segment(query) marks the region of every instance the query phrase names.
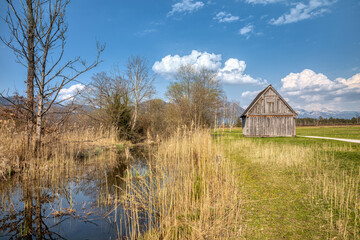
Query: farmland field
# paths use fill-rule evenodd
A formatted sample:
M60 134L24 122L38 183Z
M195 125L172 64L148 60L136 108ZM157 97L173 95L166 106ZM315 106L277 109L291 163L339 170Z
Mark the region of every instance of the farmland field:
M297 135L310 136L314 136L331 137L335 138L356 139L360 139L360 126L322 126L320 127L297 127L296 132Z
M283 137L275 138L243 138L241 129L233 129L231 133L227 130L219 129L215 135L215 139L226 148L227 156L237 163L237 172L240 179L240 186L246 199L243 208L245 226L244 237L250 239L358 239L360 235L360 222L359 218L360 210L359 174L360 162L360 144L348 143L330 140L301 138L302 137L288 138ZM297 128L297 134L336 137L359 138L359 126L354 127L299 128Z

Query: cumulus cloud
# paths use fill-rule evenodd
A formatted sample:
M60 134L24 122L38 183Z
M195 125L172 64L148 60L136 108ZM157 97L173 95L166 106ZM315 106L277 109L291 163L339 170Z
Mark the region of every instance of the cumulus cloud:
M355 89L358 93L360 89L360 73L357 74L348 79L342 78L337 78L336 80L346 86L350 89Z
M276 19L271 19L269 23L275 25L281 25L298 22L299 21L312 18L323 15L325 13L329 12L329 6L336 2L335 0L331 1L332 0L309 0L308 4L303 4L305 3L300 2L295 5L295 7L291 8L289 13L284 14L278 18Z
M228 23L240 20L238 16L234 16L231 14L224 11L220 11L222 12L217 13L215 17L212 19L216 20L220 23Z
M168 78L170 78L174 76L182 65L189 65L193 66L197 70L204 68L217 72L218 79L225 83L238 84L255 84L262 85L266 82L260 79L254 79L249 75L244 73L247 64L243 61L233 58L228 59L224 64L222 68L222 58L221 54L217 54L197 51L193 50L190 55L181 56L177 55L172 56L170 55L166 56L160 61L156 61L152 67L153 71Z
M218 75L219 79L226 83L237 84L237 83L246 84L264 84L264 82L258 79L253 79L250 75L246 74L244 74L244 72L246 68L246 63L237 59L233 58L230 58L225 62L224 67L218 70Z
M181 1L176 3L172 5L172 9L167 15L167 16L171 16L175 14L176 13L190 13L194 12L198 10L204 6L204 3L200 1L194 2L192 1L194 0L183 0Z
M282 84L280 91L284 96L290 99L290 103L294 105L295 108L301 108L310 111L326 109L331 110L360 110L360 73L357 74L347 79L345 78L338 78L334 80L330 80L328 77L321 73L316 73L312 70L306 69L299 73L291 73L281 80Z
M309 69L305 69L300 73L291 73L287 76L281 80L283 85L282 84L282 89L286 90L290 95L297 95L299 91L304 90L312 91L313 92L328 91L335 87L333 82L327 78L328 77L323 74L319 73L318 74L313 71Z
M254 26L251 24L249 24L245 26L239 30L239 34L242 35L246 36L248 39L253 32L254 34Z
M85 89L85 85L78 83L80 84L77 84L73 85L68 88L64 88L60 90L58 98L60 100L64 100L71 99L80 92Z
M208 53L206 52L202 53L195 50L193 50L190 55L181 56L177 55L172 56L170 55L166 56L160 61L156 61L152 68L154 72L165 76L170 77L176 74L179 68L183 65L192 65L195 69L206 68L210 70L217 71L221 66L221 54Z
M244 98L250 99L254 99L260 91L260 90L258 91L246 91L241 94L241 97Z

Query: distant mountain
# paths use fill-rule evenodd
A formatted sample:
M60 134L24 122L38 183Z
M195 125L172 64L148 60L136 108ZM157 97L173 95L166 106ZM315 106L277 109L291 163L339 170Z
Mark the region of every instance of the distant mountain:
M315 111L307 111L303 109L295 109L298 113L298 117L301 118L319 118L320 116L323 118L328 118L332 117L333 118L337 118L350 119L357 116L358 114L360 117L360 112L354 111L329 111L325 110Z
M234 105L235 109L235 113L236 111L239 115L240 116L242 115L245 110L245 109L240 106L237 104ZM227 103L227 108L230 109L231 109L232 103L230 102Z
M228 102L226 102L226 105L227 111L231 111L232 107L234 107L235 112L239 114L240 117L241 115L245 110L245 109L240 106L236 103ZM223 107L223 105L221 108L222 111Z
M360 117L360 112L358 111L330 111L326 110L314 111L307 111L303 109L295 109L298 113L298 117L301 118L319 118L320 116L324 118L337 118L350 119L357 116L358 114ZM143 102L141 107L143 107L150 102L156 102L159 104L167 104L166 102L160 99L154 99L144 103ZM9 106L12 104L5 99L6 98L1 97L0 98L0 107L5 106ZM243 113L245 109L236 104L235 103L236 112L239 113L239 117ZM81 107L85 110L90 110L93 109L89 106L85 105ZM230 109L232 103L228 102L226 105L227 108ZM12 101L16 99L12 96L8 98ZM59 107L61 106L55 105Z
M3 97L0 97L0 107L4 106L8 106L12 105L8 100ZM15 99L15 98L11 96L12 97L7 98L11 101L14 101Z

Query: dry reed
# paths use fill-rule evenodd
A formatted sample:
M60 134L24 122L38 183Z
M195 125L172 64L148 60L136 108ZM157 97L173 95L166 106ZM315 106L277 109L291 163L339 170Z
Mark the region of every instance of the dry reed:
M58 132L45 134L40 151L34 151L34 146L33 141L28 147L25 132L17 128L14 122L9 122L8 124L0 126L0 180L6 180L14 173L26 170L27 171L32 169L45 168L49 167L55 163L60 164L70 164L70 161L77 159L83 159L95 154L102 149L116 148L116 145L123 143L117 138L115 129L106 129L102 127L95 128L74 126L70 129L66 129Z
M122 204L125 208L127 214L119 226L126 225L128 237L133 239L241 239L244 226L242 221L241 204L241 197L237 180L235 176L232 162L224 156L220 145L215 144L209 132L205 130L188 131L179 129L176 134L160 144L156 153L149 165L149 171L144 174L138 174L134 171L128 171L126 180L127 186L122 199Z

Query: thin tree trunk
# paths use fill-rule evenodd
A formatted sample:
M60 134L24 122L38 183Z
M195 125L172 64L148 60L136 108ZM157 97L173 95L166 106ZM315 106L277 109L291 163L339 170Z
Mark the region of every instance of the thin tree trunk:
M137 104L135 104L134 111L134 115L133 124L131 130L134 130L136 124L138 112L138 108Z
M226 99L224 99L223 114L223 119L222 126L223 124L222 128L222 132L224 132L225 125L226 111Z
M27 42L28 60L27 79L27 114L26 118L27 122L26 129L27 141L27 145L29 148L33 128L34 116L34 88L35 66L35 48L34 44L35 40L35 24L33 6L33 0L26 0L28 17L27 15L28 23L28 29L27 33L28 37Z
M218 131L217 130L217 110L216 108L215 115L214 128L214 132Z
M36 141L35 147L35 151L38 151L41 145L42 135L43 116L42 114L43 110L43 97L40 93L39 95L38 106L38 111L36 117L36 138L35 143Z
M39 95L38 93L37 108L38 108L36 118L36 131L35 148L35 152L37 152L40 150L42 138L43 117L44 103L45 99L45 78L47 59L49 48L49 46L47 42L44 48L44 53L42 57L43 61L42 62L41 75L41 79L40 83L38 87Z

